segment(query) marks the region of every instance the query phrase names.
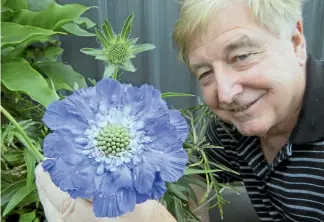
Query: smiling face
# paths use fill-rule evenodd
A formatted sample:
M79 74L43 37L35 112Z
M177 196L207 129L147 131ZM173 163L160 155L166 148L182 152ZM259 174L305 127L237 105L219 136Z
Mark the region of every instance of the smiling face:
M242 4L236 4L224 9L212 16L205 32L192 38L188 50L188 58L189 68L199 80L205 102L216 115L226 122L232 123L243 135L252 136L263 136L282 126L289 125L284 123L298 115L305 87L305 72L306 54L301 22L297 23L291 39L279 39L267 29L262 27L257 23L249 10Z

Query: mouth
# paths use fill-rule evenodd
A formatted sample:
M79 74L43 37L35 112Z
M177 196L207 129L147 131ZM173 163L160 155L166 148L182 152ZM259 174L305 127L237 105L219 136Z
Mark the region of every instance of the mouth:
M258 99L253 102L249 104L243 106L239 108L229 110L232 112L242 112L248 110L252 105L256 103L259 99Z

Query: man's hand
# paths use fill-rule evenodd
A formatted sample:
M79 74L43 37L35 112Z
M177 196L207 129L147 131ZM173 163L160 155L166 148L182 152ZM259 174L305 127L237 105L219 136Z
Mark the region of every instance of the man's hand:
M40 200L43 206L47 220L50 222L64 222L62 221L71 222L147 222L151 221L160 222L176 222L176 221L163 205L154 200L149 200L136 206L133 212L128 213L118 218L96 218L93 211L91 202L81 198L73 199L66 193L61 191L51 180L49 174L44 171L40 163L36 168L35 172L37 189L39 194Z

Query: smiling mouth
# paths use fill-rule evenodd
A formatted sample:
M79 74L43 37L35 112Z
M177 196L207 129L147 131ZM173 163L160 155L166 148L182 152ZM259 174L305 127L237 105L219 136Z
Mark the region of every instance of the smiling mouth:
M232 112L240 112L244 111L248 109L255 103L259 100L258 99L253 102L249 104L242 107L230 110Z

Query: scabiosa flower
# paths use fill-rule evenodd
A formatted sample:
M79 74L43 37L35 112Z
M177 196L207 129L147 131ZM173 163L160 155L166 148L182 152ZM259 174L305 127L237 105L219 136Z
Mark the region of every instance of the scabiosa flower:
M106 19L102 27L102 31L96 29L96 35L102 46L102 49L85 48L80 51L84 53L93 56L97 59L105 61L107 65L104 73L104 77L108 78L113 74L118 72L119 68L131 72L135 72L136 70L131 61L131 59L135 58L135 55L142 52L150 50L155 48L155 46L151 44L140 44L136 45L138 38L130 39L128 38L131 30L134 17L133 12L127 19L122 29L121 33L117 35L115 34L111 25Z
M188 128L185 120L177 110L169 110L165 101L161 99L161 92L148 85L143 85L139 87L123 84L111 79L102 79L96 86L78 90L63 100L56 101L49 105L44 116L43 121L53 132L44 139L43 150L46 158L43 162L43 168L48 171L54 184L74 198L78 197L92 199L94 212L97 217L116 217L133 210L135 205L150 199L159 199L166 191L166 182L175 182L183 175L188 158L182 146L188 134Z

